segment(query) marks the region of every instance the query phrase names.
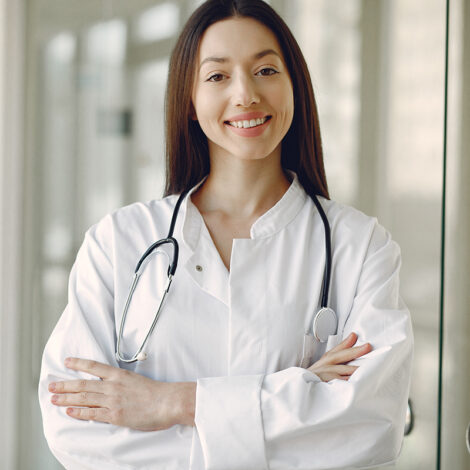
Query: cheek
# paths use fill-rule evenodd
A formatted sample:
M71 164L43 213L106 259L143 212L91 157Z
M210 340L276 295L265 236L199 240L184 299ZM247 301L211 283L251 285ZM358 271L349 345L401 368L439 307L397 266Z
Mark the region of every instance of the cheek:
M293 96L291 93L286 99L285 104L285 108L286 120L288 120L289 126L291 122L293 117L294 111L294 101Z
M278 103L278 109L280 110L280 114L282 119L282 127L289 127L292 121L294 112L294 103L292 95L287 94L283 95L283 99L280 99Z
M292 87L291 86L286 94L286 106L287 112L290 117L290 119L292 119L294 111L294 96Z
M215 105L213 101L207 97L202 97L201 94L195 104L196 118L203 133L211 140L216 139L216 136L219 131L218 113Z
M293 116L294 106L294 100L292 87L285 84L281 85L283 86L276 87L271 96L275 97L274 98L273 105L279 112L283 119L290 122Z
M213 94L208 92L200 91L196 97L193 101L198 120L200 121L201 127L203 122L211 121L217 118L219 110L217 104L217 102L214 98Z
M207 114L208 110L208 105L207 107L208 99L207 94L204 89L197 87L193 92L192 97L192 101L194 109L196 115L198 120L203 120Z

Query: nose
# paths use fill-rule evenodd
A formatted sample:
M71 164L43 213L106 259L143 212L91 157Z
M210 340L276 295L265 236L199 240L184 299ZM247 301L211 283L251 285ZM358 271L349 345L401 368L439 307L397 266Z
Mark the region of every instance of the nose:
M236 77L234 77L232 85L233 89L232 94L232 106L238 106L247 107L251 105L259 103L260 99L256 84L254 83L254 79L249 76L245 74L240 74Z

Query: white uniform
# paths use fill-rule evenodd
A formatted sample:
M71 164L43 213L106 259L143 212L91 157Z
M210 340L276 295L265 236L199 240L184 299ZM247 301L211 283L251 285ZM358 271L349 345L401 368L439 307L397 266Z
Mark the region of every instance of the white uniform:
M118 366L115 357L116 340L124 305L138 259L153 242L167 235L177 196L127 206L108 215L88 230L70 275L68 303L44 350L39 395L46 438L54 455L68 469L259 470L360 468L395 462L401 449L407 400L410 386L413 338L409 312L399 296L400 249L385 229L374 219L352 208L319 197L331 225L333 257L330 304L339 317L338 333L327 342L330 348L353 331L360 337L356 345L370 342L374 350L349 364L360 366L349 379L324 382L299 364L311 364L323 355L327 344L318 344L306 333L319 306L325 261L324 228L317 210L292 171L293 181L281 200L252 225L249 239L233 239L229 273L220 258L201 215L189 198L197 184L183 200L174 233L181 249L178 267L160 318L147 348L148 360L123 366L159 381L197 381L195 427L176 425L164 431L142 432L103 423L76 420L66 415L64 407L52 406L47 386L53 381L95 377L69 370L62 364L66 356L77 356ZM159 304L155 294L163 281L157 271L162 256L157 256L147 267L134 295L124 332L123 351L129 357L138 349Z

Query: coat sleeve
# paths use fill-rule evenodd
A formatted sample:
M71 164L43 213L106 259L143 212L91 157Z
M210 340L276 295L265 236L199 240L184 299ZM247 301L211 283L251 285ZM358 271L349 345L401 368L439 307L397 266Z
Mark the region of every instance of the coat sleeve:
M111 425L103 423L74 420L65 414L65 407L52 406L50 399L52 395L48 390L48 383L55 381L98 378L85 373L72 371L64 366L64 358L71 356L76 356L95 360L112 365L117 365L112 353L114 349L114 295L113 270L110 258L105 252L100 243L99 234L96 224L86 232L85 237L69 276L68 295L68 302L44 349L38 392L45 436L52 453L67 469L121 469L130 467L120 465L111 459L109 453Z
M270 470L367 468L391 464L397 459L403 442L406 408L410 385L413 350L413 336L410 315L399 294L400 249L383 227L376 223L365 257L351 309L343 331L343 338L355 331L363 343L370 342L374 350L349 364L360 366L347 381L336 379L326 383L307 369L292 367L272 374L198 379L197 385L195 419L207 470L272 469Z
M151 432L144 432L100 422L76 420L65 413L66 408L53 405L50 400L52 395L48 390L48 384L53 381L74 380L81 378L99 380L95 376L67 369L64 365L64 358L74 356L94 360L118 367L114 354L116 341L115 316L114 236L111 214L88 230L70 273L68 291L68 302L44 349L38 392L45 436L52 453L67 470L128 470L138 468L157 468L159 461L173 461L176 467L184 468L185 457L181 452L183 427L178 425L166 430Z

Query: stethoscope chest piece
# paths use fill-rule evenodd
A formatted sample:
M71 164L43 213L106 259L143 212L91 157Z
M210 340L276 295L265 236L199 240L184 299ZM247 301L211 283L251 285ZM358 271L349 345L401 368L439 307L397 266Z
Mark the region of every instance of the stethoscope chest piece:
M319 342L323 343L328 341L328 336L336 334L337 328L337 317L333 309L326 307L322 307L317 313L314 318L313 325L313 335Z

